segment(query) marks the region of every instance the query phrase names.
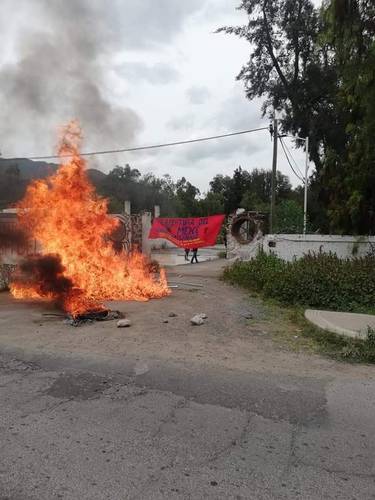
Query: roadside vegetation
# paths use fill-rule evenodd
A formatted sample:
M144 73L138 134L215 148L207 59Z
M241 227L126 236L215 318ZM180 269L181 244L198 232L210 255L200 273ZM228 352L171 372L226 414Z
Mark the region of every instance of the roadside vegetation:
M313 308L368 313L375 313L375 258L371 256L351 259L340 259L334 254L309 254L298 260L286 262L273 255L268 255L262 252L257 257L247 262L238 262L226 268L224 272L224 280L232 284L239 285L258 294L276 307L286 306L291 320L298 330L300 338L311 341L308 346L305 342L292 342L296 344L304 344L314 350L328 355L337 359L375 363L375 332L369 330L365 340L351 339L320 330L306 321L303 314L305 308Z

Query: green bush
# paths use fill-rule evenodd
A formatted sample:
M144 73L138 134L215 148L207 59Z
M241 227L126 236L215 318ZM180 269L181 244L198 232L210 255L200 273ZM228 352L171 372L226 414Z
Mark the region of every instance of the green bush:
M261 252L256 258L248 262L236 263L224 271L224 279L234 284L238 284L247 288L261 293L266 297L274 298L288 305L299 305L327 309L366 312L375 310L375 258L371 256L362 258L346 259L339 259L335 254L309 254L300 259L290 262L286 262L273 255L267 255Z

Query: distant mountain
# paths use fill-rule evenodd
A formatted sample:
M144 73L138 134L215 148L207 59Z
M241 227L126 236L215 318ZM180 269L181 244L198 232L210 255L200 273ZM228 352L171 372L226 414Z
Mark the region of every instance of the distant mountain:
M0 175L4 173L9 167L18 167L21 179L33 179L44 178L51 174L55 172L58 166L57 164L40 161L34 161L26 159L22 159L12 160L4 158L0 158Z
M34 161L27 159L22 159L12 160L4 158L0 158L0 177L10 167L18 167L21 179L26 180L39 179L44 178L56 172L58 165L54 163L49 163L42 161ZM100 183L106 176L105 172L95 169L88 169L87 172L89 179L95 184Z

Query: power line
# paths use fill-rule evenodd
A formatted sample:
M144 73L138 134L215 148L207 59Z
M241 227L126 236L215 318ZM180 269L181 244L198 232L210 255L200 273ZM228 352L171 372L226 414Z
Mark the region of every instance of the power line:
M297 178L303 183L305 182L301 173L301 176L296 172L292 164L286 151L284 143L281 137L279 137L285 156L289 164L289 165ZM296 164L297 168L299 167Z
M282 147L283 150L286 158L290 167L295 175L300 181L304 183L305 182L303 178L296 172L292 164L286 151L285 146L283 142L281 137L279 137Z
M293 162L296 169L301 177L304 178L304 176L299 167L290 150L287 144L283 141L287 152L289 157ZM281 138L282 140L282 137Z
M153 145L137 147L107 150L88 152L84 152L79 155L83 156L91 156L108 154L139 151L154 149L201 142L230 137L242 135L263 130L269 130L269 127L262 127L260 128L252 129L224 134L200 138ZM37 156L19 157L7 158L13 161L22 159L37 160L42 160L62 158L69 158L74 155L48 155L46 156Z

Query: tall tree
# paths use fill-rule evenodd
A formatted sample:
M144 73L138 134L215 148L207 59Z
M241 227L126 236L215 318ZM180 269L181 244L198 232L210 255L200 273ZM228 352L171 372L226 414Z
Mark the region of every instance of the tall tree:
M244 208L248 210L253 210L268 211L271 194L271 171L267 171L262 169L255 169L250 172L238 167L234 172L232 177L219 175L215 176L210 183L211 192L222 195L224 203L224 209L226 214L232 213L238 208ZM276 197L278 201L291 198L293 196L290 182L287 176L278 171L276 177Z
M242 0L239 8L248 14L248 24L241 26L221 28L217 31L236 35L247 40L251 46L250 60L242 67L237 79L244 81L247 98L252 99L259 97L264 97L263 113L271 115L275 109L283 112L282 127L284 131L304 138L308 135L310 139L310 155L319 170L327 144L345 142L332 126L341 126L341 118L332 104L336 98L337 79L336 72L327 44L318 44L321 31L319 10L315 8L311 0Z
M309 153L316 166L316 172L310 181L310 197L319 201L315 205L314 217L322 230L329 230L328 215L333 215L325 210L331 204L332 188L329 182L328 170L334 170L335 176L341 168L337 161L345 152L347 141L347 111L339 106L339 77L337 71L335 55L330 42L325 36L326 28L325 20L311 0L242 0L239 8L248 14L248 23L243 26L226 26L217 31L236 35L248 41L250 45L250 57L236 78L244 82L246 94L249 99L259 97L264 98L263 114L271 116L275 108L282 114L281 127L283 132L305 138L309 136L310 142ZM296 141L297 146L304 146L304 142ZM328 168L327 157L333 158Z
M345 139L345 151L338 151L333 148L327 154L324 179L330 190L329 211L333 227L338 228L343 232L366 233L374 233L375 215L375 65L375 2L367 0L333 0L325 3L326 38L334 53L338 76L338 104L346 118Z

